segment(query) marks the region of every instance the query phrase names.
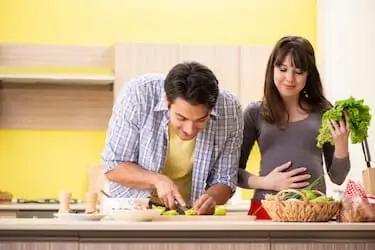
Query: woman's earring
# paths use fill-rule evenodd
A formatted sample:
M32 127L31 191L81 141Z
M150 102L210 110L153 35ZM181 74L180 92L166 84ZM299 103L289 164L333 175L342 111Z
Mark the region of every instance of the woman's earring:
M306 90L304 90L303 93L306 99L309 97L309 96Z

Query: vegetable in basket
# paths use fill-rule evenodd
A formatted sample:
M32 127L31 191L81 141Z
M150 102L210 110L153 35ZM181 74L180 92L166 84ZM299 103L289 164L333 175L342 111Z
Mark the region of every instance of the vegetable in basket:
M322 148L324 144L328 142L334 145L333 139L330 130L329 126L330 120L340 121L344 119L344 113L346 112L349 117L349 124L351 140L353 144L361 143L368 135L368 129L370 125L372 116L371 115L369 106L365 104L363 99L355 99L354 97L350 97L350 98L342 100L336 101L334 106L323 114L321 126L317 138L317 147Z
M323 179L325 175L322 175L318 178L308 186L301 190L300 191L309 201L326 202L334 201L333 197L329 197L317 190L316 189L319 184L319 182ZM286 194L285 199L288 200L295 199L299 200L303 200L303 199L300 195L291 192Z
M309 201L313 201L326 202L333 201L335 200L331 197L329 197L322 193L316 190L303 190L302 189L301 194L302 192Z
M305 196L308 201L324 202L328 202L333 201L335 200L331 197L325 195L316 190L300 190L300 191L304 197ZM289 193L285 196L285 200L305 200L301 197L302 196L295 193Z

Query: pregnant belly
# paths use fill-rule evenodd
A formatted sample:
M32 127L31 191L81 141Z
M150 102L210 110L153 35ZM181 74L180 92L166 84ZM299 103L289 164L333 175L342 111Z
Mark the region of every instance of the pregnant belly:
M261 165L260 172L261 176L265 176L275 169L276 167L286 163L289 161L291 162L290 166L284 171L290 171L299 168L306 168L306 173L311 175L310 183L315 180L324 174L322 163L322 158L314 155L310 155L302 154L301 151L299 155L298 153L288 155L288 154L283 155L263 156L261 161Z
M306 160L300 159L293 159L291 166L284 171L290 171L302 167L306 168L304 174L306 173L311 175L310 179L306 180L311 184L315 181L314 185L316 189L324 193L326 192L326 188L323 167L319 161L317 163L316 159L311 158ZM271 172L276 167L282 164L274 159L269 159L269 158L262 161L260 172L260 176L265 176ZM265 194L276 194L276 192L271 190L256 190L254 196L254 200L260 200L264 199Z

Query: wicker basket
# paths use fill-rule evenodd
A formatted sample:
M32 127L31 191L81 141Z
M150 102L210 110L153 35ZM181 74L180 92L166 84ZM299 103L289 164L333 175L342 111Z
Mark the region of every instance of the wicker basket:
M362 201L356 202L353 201L349 199L344 199L346 200L343 200L341 208L338 216L337 219L340 222L375 222L375 204L366 203Z
M13 195L11 193L7 192L0 191L0 203L10 203L12 201Z
M289 189L278 192L276 195L266 195L265 200L262 200L262 205L272 219L272 220L282 222L325 222L330 221L333 217L337 215L340 210L341 202L335 201L328 201L323 202L315 201L309 201L307 197L301 192L297 190L292 189ZM293 193L301 197L302 200L293 199L285 200L287 193ZM325 195L318 191L314 190L313 192L321 195Z

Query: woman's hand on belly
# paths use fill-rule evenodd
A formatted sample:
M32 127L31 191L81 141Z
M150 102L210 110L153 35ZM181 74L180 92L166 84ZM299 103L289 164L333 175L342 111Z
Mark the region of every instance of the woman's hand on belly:
M268 190L272 190L279 191L292 188L293 189L298 189L303 188L309 185L308 181L311 177L311 175L306 173L306 168L302 167L287 171L286 170L291 166L291 162L287 162L275 168L267 175L263 177L265 189Z

